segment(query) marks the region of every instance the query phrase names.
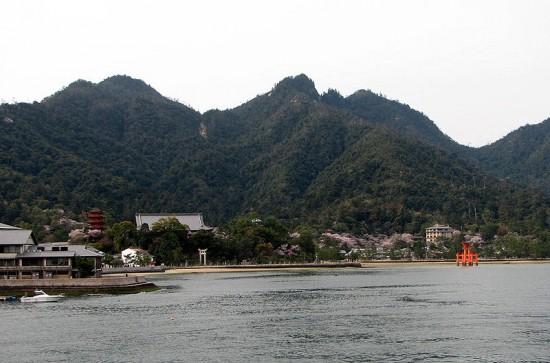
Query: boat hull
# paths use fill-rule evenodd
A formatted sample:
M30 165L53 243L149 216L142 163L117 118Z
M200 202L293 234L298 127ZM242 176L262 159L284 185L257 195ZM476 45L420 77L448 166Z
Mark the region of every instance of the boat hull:
M42 303L53 302L57 302L63 297L57 296L39 296L37 297L23 297L19 300L24 303Z

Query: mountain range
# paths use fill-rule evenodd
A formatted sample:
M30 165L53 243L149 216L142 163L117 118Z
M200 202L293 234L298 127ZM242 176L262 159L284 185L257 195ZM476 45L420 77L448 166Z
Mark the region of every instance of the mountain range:
M113 220L130 219L135 212L203 212L209 225L217 225L241 214L253 211L263 215L275 215L292 225L307 224L317 227L362 233L420 232L429 223L448 223L458 227L469 225L496 224L524 233L549 229L550 222L550 120L520 128L495 143L479 148L470 148L459 144L443 133L428 117L406 105L366 90L360 90L345 98L334 89L319 95L312 80L303 74L284 79L267 92L233 109L208 111L202 114L182 104L164 97L143 81L124 76L113 76L97 84L79 80L40 102L0 105L0 218L5 223L48 224L50 211L61 208L74 215L92 207L103 208Z

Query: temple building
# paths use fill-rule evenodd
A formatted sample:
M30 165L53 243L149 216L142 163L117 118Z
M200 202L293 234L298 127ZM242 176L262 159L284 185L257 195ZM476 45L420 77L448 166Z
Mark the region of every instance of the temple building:
M88 222L92 230L96 230L103 231L104 229L104 218L103 211L97 208L94 208L87 212Z
M39 279L80 277L84 269L88 269L87 274L96 277L101 277L103 254L96 249L82 245L72 245L67 242L59 242L38 244L33 235L32 231L0 223L0 279Z
M203 219L202 213L136 213L135 217L137 229L141 229L144 224L147 224L150 229L154 223L158 221L162 218L176 218L182 225L187 225L192 233L202 230L211 230L214 228L205 225Z

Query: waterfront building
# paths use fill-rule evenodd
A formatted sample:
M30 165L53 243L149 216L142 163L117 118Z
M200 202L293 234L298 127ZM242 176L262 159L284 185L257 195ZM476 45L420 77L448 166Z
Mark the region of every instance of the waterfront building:
M438 238L451 238L453 234L453 230L450 226L446 226L437 224L436 225L426 228L426 242L431 243L432 243L436 242Z
M212 230L213 227L206 226L204 222L202 213L136 213L135 217L137 229L141 229L143 224L147 224L150 229L154 223L158 221L162 218L176 218L182 225L187 225L192 233L202 230Z
M94 276L101 277L102 253L96 249L82 245L72 245L67 242L59 242L38 244L33 235L32 231L0 223L0 279L39 279L80 277L81 272L77 265L77 260L87 260Z

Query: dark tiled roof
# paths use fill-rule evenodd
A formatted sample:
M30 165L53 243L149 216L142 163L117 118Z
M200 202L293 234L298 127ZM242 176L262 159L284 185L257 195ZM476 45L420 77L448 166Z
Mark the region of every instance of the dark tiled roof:
M21 228L9 225L2 223L0 223L0 229L13 229L17 230L21 229Z
M77 254L73 251L38 251L35 250L31 251L26 251L17 255L18 258L40 258L49 257L53 258L58 257L64 258L62 257L75 257L76 255Z
M94 248L83 245L72 245L67 242L53 242L40 244L37 246L46 249L40 253L47 253L51 252L55 253L60 252L69 252L78 257L101 257L103 253ZM52 247L66 247L69 251L51 251Z
M141 228L141 225L147 223L151 229L153 224L159 220L159 219L164 218L172 217L177 219L180 223L188 226L191 231L206 230L211 230L212 228L205 225L203 219L202 213L136 213L136 224L138 229Z

